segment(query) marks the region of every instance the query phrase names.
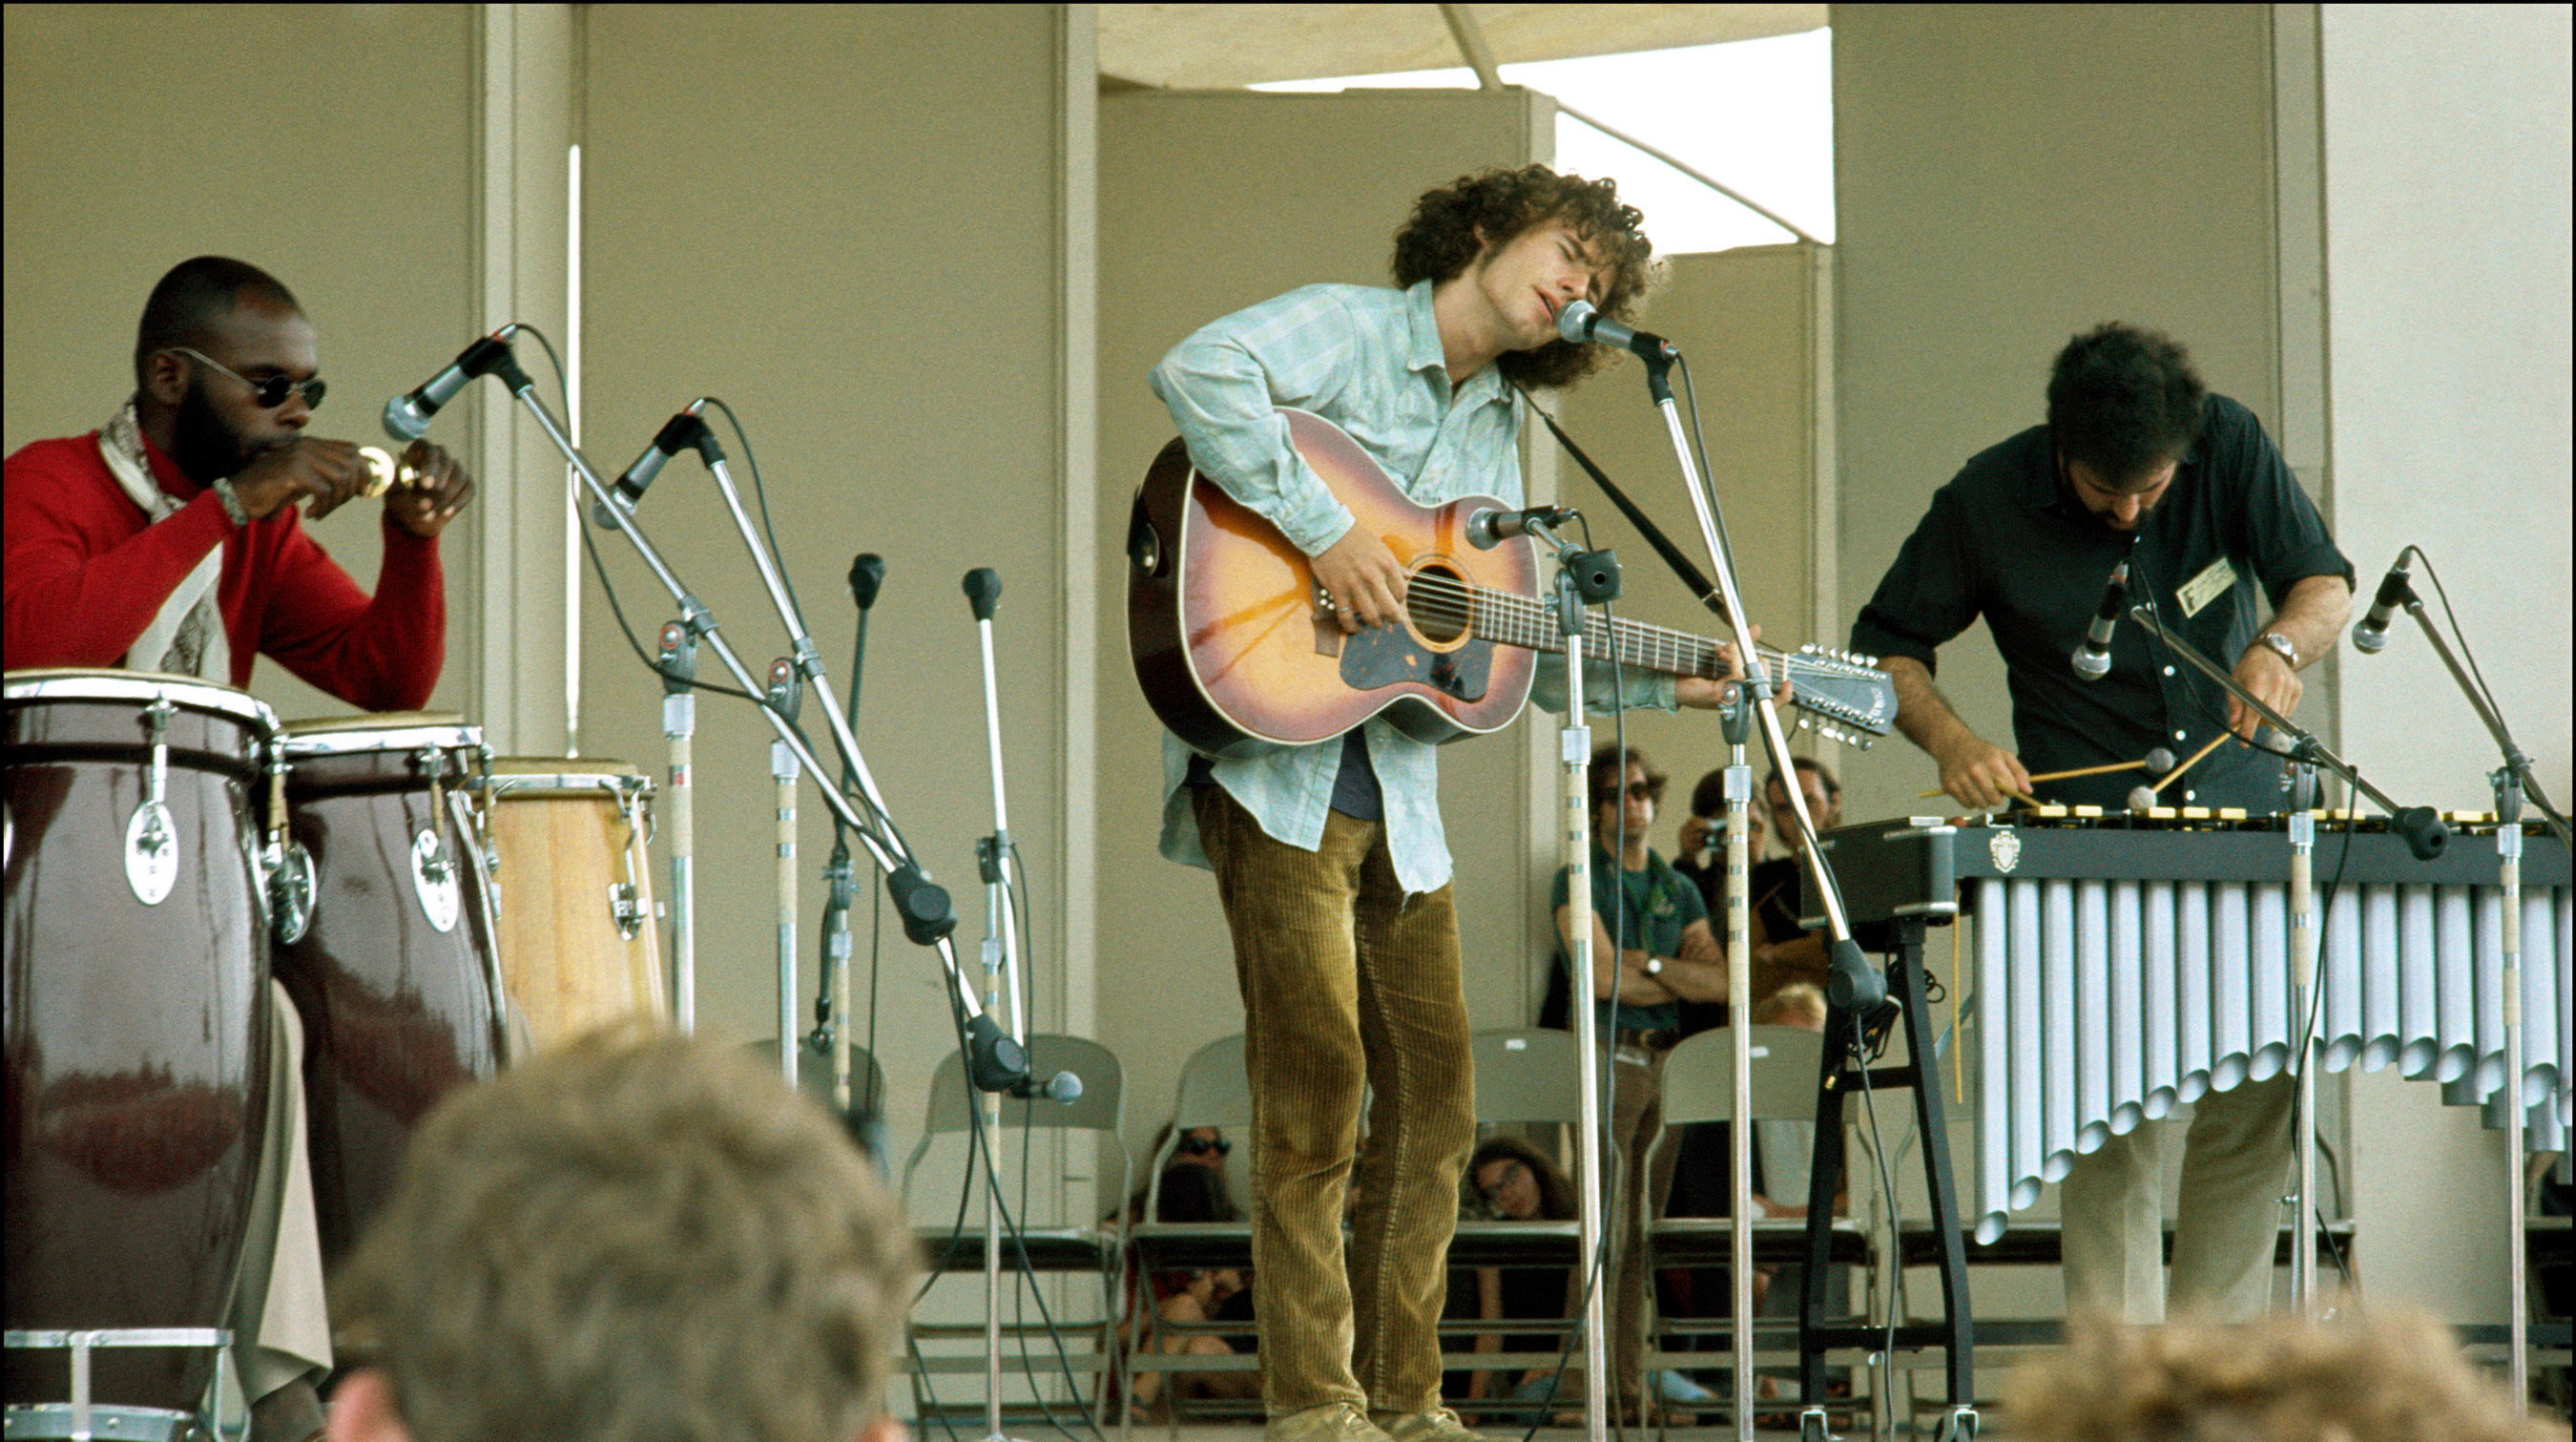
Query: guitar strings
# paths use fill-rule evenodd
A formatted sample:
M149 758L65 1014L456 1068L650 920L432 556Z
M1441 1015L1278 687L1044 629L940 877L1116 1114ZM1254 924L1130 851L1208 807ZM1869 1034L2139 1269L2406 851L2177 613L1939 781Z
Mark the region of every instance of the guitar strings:
M1498 640L1544 648L1558 639L1553 608L1532 598L1494 588L1475 585L1443 573L1426 571L1411 576L1405 609L1419 623L1470 631L1480 613L1489 620ZM1605 655L1618 644L1623 656L1664 670L1696 674L1715 661L1716 643L1686 632L1635 621L1605 622L1599 616L1586 616L1585 651ZM1768 663L1786 664L1793 658L1774 648L1758 645L1753 649Z

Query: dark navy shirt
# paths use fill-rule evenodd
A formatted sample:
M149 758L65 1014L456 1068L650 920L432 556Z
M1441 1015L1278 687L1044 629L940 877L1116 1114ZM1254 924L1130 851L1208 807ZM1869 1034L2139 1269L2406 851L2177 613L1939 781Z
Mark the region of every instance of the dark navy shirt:
M2129 604L2147 604L2164 624L2217 664L2231 670L2258 630L2256 586L2278 607L2295 583L2309 576L2354 574L2253 414L2230 398L2209 395L2201 432L2162 498L2131 534L2117 531L2085 508L2062 479L2047 426L2033 427L1975 456L1939 492L1855 624L1850 645L1870 655L1911 656L1934 668L1936 651L1982 615L2006 663L2018 756L2033 773L2139 759L2160 745L2183 761L2226 727L2227 695L2124 614L2114 634L2109 675L2082 682L2070 666L2117 562L2131 563ZM2201 762L2160 799L2163 803L2279 810L2281 762L2232 742ZM2037 790L2043 800L2121 808L2140 775L2135 771L2050 783Z

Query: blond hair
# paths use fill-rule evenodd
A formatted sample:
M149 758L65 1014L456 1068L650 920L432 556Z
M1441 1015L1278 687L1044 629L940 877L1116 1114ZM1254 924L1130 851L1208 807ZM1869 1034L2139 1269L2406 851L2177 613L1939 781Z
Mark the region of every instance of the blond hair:
M2287 1315L2236 1328L2181 1322L2159 1327L2130 1327L2094 1318L2075 1323L2066 1352L2024 1365L2006 1388L2006 1416L2013 1436L2055 1442L2523 1442L2565 1436L2522 1414L2503 1391L2471 1369L2448 1330L2429 1316L2402 1311L2365 1314L2314 1326Z
M891 1199L830 1117L727 1047L670 1034L618 1029L582 1039L446 1099L414 1136L395 1190L330 1291L335 1313L389 1377L396 1407L420 1442L549 1437L614 1442L755 1438L768 1442L847 1442L875 1408L915 1271L914 1245Z
M1755 1005L1752 1016L1756 1025L1779 1024L1821 1029L1828 1015L1827 999L1821 989L1809 982L1793 982L1781 986Z

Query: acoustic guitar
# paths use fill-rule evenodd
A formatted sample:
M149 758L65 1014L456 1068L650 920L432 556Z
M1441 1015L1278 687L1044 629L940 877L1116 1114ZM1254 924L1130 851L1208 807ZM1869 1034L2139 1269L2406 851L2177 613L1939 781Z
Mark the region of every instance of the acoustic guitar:
M1358 534L1380 537L1408 572L1403 624L1344 633L1303 552L1197 470L1179 438L1162 449L1136 494L1129 525L1129 641L1137 679L1158 718L1193 748L1213 756L1236 757L1329 740L1381 712L1405 734L1432 744L1495 731L1522 711L1543 652L1563 653L1553 604L1539 595L1537 554L1525 537L1479 549L1467 541L1467 522L1479 509L1512 509L1494 497L1468 496L1428 509L1410 501L1346 432L1311 412L1281 407L1293 446L1354 517ZM1862 658L1809 646L1789 654L1763 649L1775 675L1789 678L1801 721L1857 746L1888 733L1897 708L1891 679ZM1715 640L1587 612L1584 654L1653 673L1714 678L1724 674Z

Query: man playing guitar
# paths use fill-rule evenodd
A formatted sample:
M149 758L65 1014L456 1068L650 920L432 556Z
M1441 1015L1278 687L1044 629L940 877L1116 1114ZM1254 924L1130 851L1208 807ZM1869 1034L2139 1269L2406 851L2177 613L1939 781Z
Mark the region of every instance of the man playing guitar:
M1436 748L1377 715L1332 741L1209 758L1167 732L1163 854L1213 870L1232 935L1245 1010L1253 1127L1253 1261L1268 1442L1471 1442L1474 1436L1441 1404L1438 1336L1459 1178L1473 1141L1473 1073L1448 851L1437 804ZM1199 471L1311 559L1312 578L1345 633L1401 624L1409 571L1389 539L1359 524L1294 446L1279 406L1309 411L1344 430L1412 501L1428 507L1477 492L1522 505L1511 384L1561 388L1593 370L1600 352L1558 339L1556 314L1577 298L1624 318L1645 287L1652 246L1610 180L1586 181L1534 165L1469 176L1424 194L1395 238L1394 289L1313 284L1211 323L1172 349L1151 374ZM1624 673L1624 693L1611 699L1610 666L1595 660L1586 693L1609 705L1717 707L1742 671L1730 649L1718 676ZM1360 1198L1345 1266L1340 1209L1355 1165ZM1540 667L1535 694L1562 709L1562 677ZM1375 1089L1365 1152L1358 1117L1364 1088Z

